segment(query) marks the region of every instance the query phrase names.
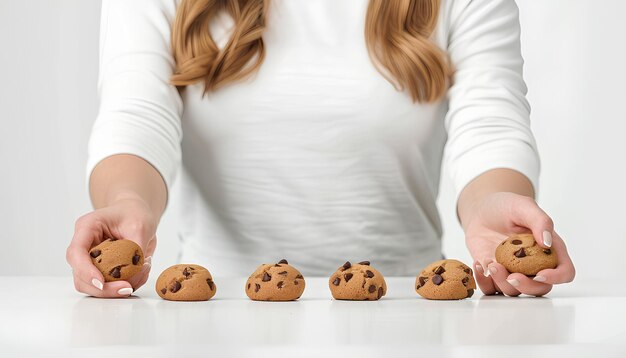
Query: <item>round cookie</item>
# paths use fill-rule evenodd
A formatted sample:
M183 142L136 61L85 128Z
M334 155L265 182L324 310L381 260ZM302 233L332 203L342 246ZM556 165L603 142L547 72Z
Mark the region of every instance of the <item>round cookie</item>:
M253 272L246 282L245 291L249 298L256 301L291 301L300 298L305 288L305 282L303 277L297 269L288 264L287 260L283 259L275 264L262 264Z
M214 296L216 292L216 286L209 271L205 268L201 266L192 264L178 264L168 268L161 273L157 280L155 288L159 296L165 300L178 301L204 301L208 300Z
M471 268L457 260L451 259L437 261L429 265L422 271L416 279L416 292L422 297L433 300L457 300L471 297L476 289L476 285Z
M495 255L496 261L504 266L510 273L521 273L528 276L533 276L542 270L555 268L559 262L556 254L553 249L545 249L537 245L535 238L532 234L518 234L505 239L496 249Z
M387 288L383 275L371 266L369 261L364 261L353 265L348 261L329 277L329 286L332 296L338 300L378 300L386 294Z
M139 245L132 241L128 240L119 240L115 238L109 238L90 250L90 255L93 263L103 275L106 282L118 281L123 280L127 280L140 271L144 262L144 255Z

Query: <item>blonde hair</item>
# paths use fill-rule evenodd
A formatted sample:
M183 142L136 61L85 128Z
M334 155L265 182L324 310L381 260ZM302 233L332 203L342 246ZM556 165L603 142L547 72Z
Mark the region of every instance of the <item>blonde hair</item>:
M227 84L247 77L261 66L265 53L263 36L269 0L182 0L178 7L171 38L173 53L176 63L176 70L170 81L175 85L182 87L203 81L205 93L211 92ZM415 102L434 102L446 93L451 70L446 54L429 39L437 22L440 0L370 0L367 11L365 29L365 37L370 57L381 74L400 90L407 90ZM223 9L234 19L234 30L225 46L220 50L208 30L210 21Z

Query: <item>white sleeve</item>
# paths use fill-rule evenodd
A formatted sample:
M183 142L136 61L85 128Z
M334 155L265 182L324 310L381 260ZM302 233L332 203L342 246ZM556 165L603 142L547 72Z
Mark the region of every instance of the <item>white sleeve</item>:
M162 176L169 191L180 163L182 132L180 121L183 108L182 101L176 87L169 83L175 65L170 49L171 24L176 10L176 0L102 0L100 44L100 69L98 85L100 101L100 108L89 139L86 174L87 186L94 167L104 158L117 154L133 154L149 162Z
M519 14L515 0L467 0L456 1L451 14L448 50L455 72L452 85L448 93L449 108L445 121L448 138L443 161L448 167L454 186L456 200L468 183L481 174L491 169L506 168L515 170L526 176L537 190L539 170L539 159L534 138L530 128L530 107L525 97L527 88L522 76L523 60L521 56Z

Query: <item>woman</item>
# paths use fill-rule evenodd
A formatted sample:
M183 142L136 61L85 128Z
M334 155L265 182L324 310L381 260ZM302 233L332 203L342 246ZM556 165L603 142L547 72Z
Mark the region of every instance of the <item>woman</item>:
M99 297L126 297L146 282L156 244L155 232L169 196L176 200L180 218L181 261L207 265L216 276L247 274L258 264L286 256L307 274L325 276L346 259L370 259L387 275L414 275L427 264L441 257L441 226L435 203L442 161L450 168L458 200L457 210L483 293L544 295L556 284L573 281L575 269L549 216L533 201L540 164L530 126L520 51L518 13L514 0L345 0L221 0L103 0L100 72L101 107L89 142L88 179L94 211L79 218L67 253L77 291ZM531 230L539 246L554 248L561 264L555 269L543 270L534 278L509 273L493 259L496 245L508 235ZM108 236L136 241L143 248L149 263L129 282L103 283L103 277L91 263L88 249Z

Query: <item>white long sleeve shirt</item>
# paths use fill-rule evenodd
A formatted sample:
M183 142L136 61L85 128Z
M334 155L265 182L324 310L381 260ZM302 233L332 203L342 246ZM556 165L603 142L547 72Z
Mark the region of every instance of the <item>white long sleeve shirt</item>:
M192 85L179 93L169 82L175 64L170 49L171 28L178 0L103 0L99 87L101 107L90 137L86 179L100 160L117 153L135 154L152 164L162 175L169 191L168 208L175 208L179 217L180 262L203 264L216 275L248 275L258 264L286 258L306 275L327 275L347 260L368 260L386 275L413 275L430 262L441 257L441 226L436 204L441 164L449 166L457 196L470 180L493 168L509 168L523 173L536 187L539 169L536 145L529 127L529 109L522 73L518 11L514 0L443 0L433 41L448 53L456 70L448 96L433 104L414 103L406 92L398 91L376 70L368 55L364 35L367 0L272 0L265 30L266 59L257 74L244 82L235 83L203 97L203 84ZM208 28L221 45L226 41L233 23L224 15Z

